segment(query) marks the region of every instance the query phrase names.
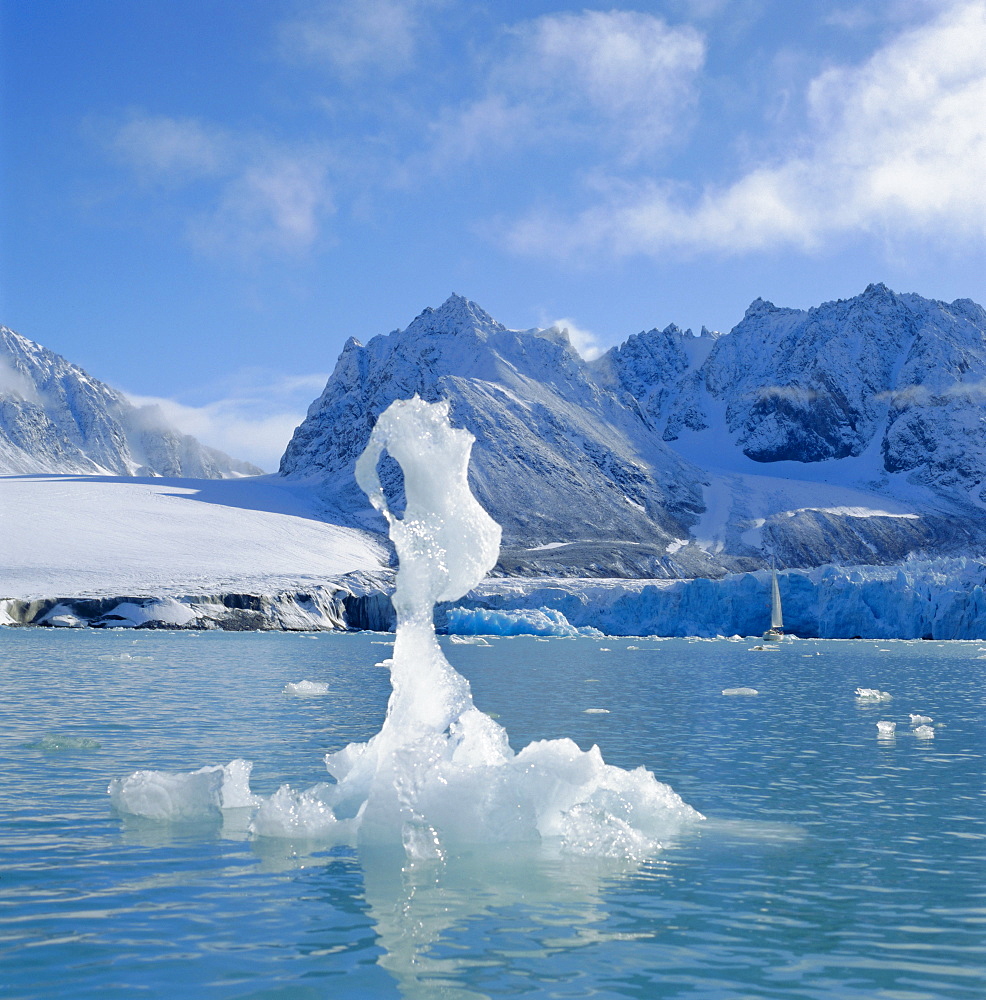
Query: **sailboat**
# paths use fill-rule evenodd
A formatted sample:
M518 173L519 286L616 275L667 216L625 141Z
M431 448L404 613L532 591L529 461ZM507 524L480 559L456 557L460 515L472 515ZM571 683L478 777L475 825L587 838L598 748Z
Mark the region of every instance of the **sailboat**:
M763 642L778 642L784 639L782 607L775 563L772 567L771 590L771 620L770 627L762 636Z

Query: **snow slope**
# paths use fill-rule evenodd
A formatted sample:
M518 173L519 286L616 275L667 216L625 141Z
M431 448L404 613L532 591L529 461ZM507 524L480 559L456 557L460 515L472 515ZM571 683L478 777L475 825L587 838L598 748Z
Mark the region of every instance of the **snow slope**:
M378 538L357 529L329 524L314 518L311 492L273 477L232 480L151 479L72 476L0 477L0 597L28 598L115 595L177 595L191 593L237 593L262 594L320 584L353 572L374 572L387 566L388 553Z

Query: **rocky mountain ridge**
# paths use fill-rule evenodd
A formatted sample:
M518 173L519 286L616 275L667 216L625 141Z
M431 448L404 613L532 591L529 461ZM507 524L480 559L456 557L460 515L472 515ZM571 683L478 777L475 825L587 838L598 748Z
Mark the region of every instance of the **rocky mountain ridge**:
M43 474L48 473L131 476L161 476L209 479L262 474L262 470L206 446L170 426L157 407L136 407L122 394L59 355L5 327L0 327L0 474Z
M783 309L758 299L731 333L693 335L674 326L638 334L592 363L581 359L561 329L512 331L457 294L437 309L427 309L403 330L346 345L331 376L286 450L280 473L317 482L328 516L368 526L375 523L351 473L377 416L396 397L449 398L453 421L477 435L470 475L473 490L505 531L499 572L508 574L670 577L714 576L768 565L888 564L916 555L966 554L986 547L983 511L986 474L986 311L968 299L945 304L871 285L861 295L805 310ZM401 490L395 466L381 473L395 497Z

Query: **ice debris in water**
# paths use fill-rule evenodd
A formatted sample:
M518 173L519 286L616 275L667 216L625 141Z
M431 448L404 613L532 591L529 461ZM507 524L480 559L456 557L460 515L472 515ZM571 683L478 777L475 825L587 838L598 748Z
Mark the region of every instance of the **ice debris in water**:
M879 721L876 723L879 736L890 736L895 734L896 723L892 721Z
M890 693L871 688L864 688L860 687L855 690L855 694L858 700L862 702L883 702L892 700L892 696Z
M222 810L254 806L259 800L250 793L249 782L252 762L236 759L224 766L209 766L190 773L177 773L148 770L137 771L126 777L111 780L108 789L114 808L122 814L167 821L200 820L221 816Z
M466 478L473 435L450 425L448 402L431 404L417 398L393 403L379 418L356 468L357 481L387 520L400 563L393 600L398 622L391 669L392 689L382 729L366 743L354 743L325 757L327 770L335 781L299 791L285 785L258 805L250 828L257 836L318 838L333 843L400 845L414 859L442 859L450 844L548 841L573 854L643 857L701 815L641 766L630 772L605 763L597 746L583 752L571 739L538 740L515 754L502 727L473 704L470 685L444 658L434 630L434 604L458 600L481 581L497 559L501 530L471 494ZM146 771L112 782L109 791L118 810L168 818L186 808L226 808L225 784L243 777L221 768L206 768L192 775L164 775ZM402 518L389 509L376 469L385 450L402 466L406 507ZM235 785L237 799L250 795L248 785Z
M567 637L604 635L599 630L591 627L574 627L562 612L546 607L505 611L499 610L454 607L447 612L448 631L459 636L472 636L485 635L508 636L525 635Z
M933 722L933 718L918 714L911 713L910 716L910 722L912 726L919 727L925 725L929 725Z
M924 739L934 738L935 734L934 729L929 725L918 725L913 732L916 737Z
M149 656L134 655L126 652L115 654L105 654L98 657L99 661L128 663L141 662L149 662L153 661L153 657Z
M289 682L284 686L282 693L286 695L305 698L322 696L328 694L329 688L329 684L322 682L317 682L306 680L302 680L294 683Z
M490 648L492 648L492 644L487 639L482 636L474 635L467 636L454 634L449 636L451 643L456 644L466 644Z
M722 696L756 696L760 693L757 689L750 687L737 687L724 689L722 691Z

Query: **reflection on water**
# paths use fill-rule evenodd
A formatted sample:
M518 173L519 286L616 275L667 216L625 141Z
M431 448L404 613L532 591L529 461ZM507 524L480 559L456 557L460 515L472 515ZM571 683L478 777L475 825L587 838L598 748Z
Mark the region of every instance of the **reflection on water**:
M171 825L119 819L108 809L108 778L145 766L186 770L243 756L255 761L253 785L267 795L286 781L303 788L322 778L321 755L378 731L389 688L374 637L75 633L5 630L0 677L0 995L22 998L173 997L207 998L598 997L789 1000L982 1000L986 911L983 721L986 709L977 644L803 642L764 658L740 643L606 639L601 657L594 641L495 640L493 649L458 645L447 653L469 678L479 707L498 714L517 745L568 734L623 767L646 766L710 818L638 865L556 856L530 846L450 852L444 862L410 862L402 855L249 837L247 810L230 810L213 822ZM286 698L283 685L303 678L329 686L319 699ZM856 704L856 687L887 690L894 700L869 707ZM910 715L933 719L934 739L916 737ZM897 721L893 743L880 740L875 722ZM756 698L722 697L724 688L756 687ZM124 650L152 661L99 660Z

